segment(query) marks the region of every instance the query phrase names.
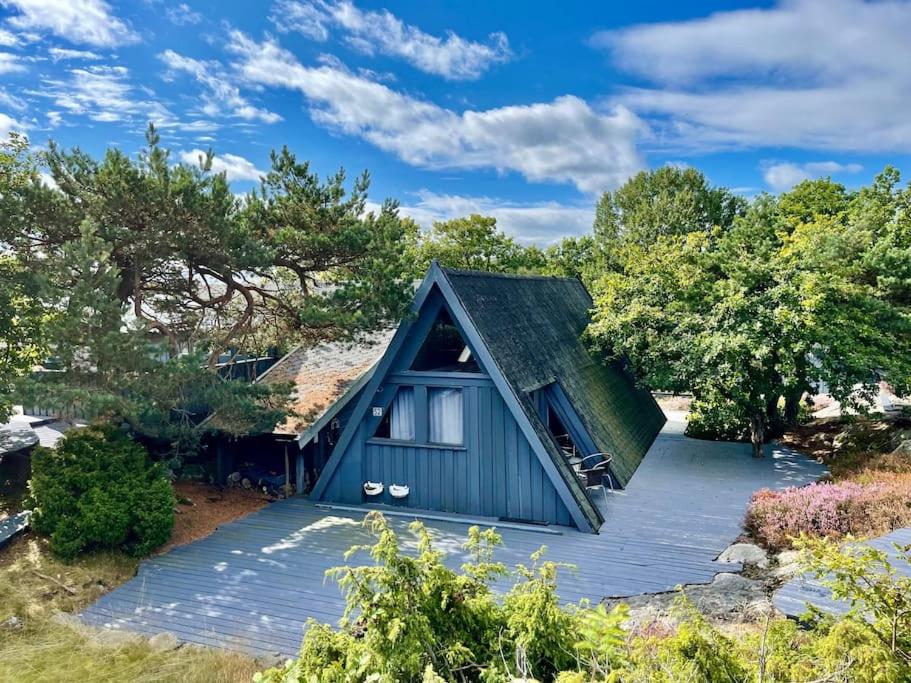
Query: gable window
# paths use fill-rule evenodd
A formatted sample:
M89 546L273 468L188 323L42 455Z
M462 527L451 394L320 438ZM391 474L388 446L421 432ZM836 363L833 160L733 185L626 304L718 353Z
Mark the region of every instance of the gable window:
M463 421L463 403L462 390L457 388L438 388L430 387L428 391L429 441L433 443L451 445L462 445L464 432Z
M415 358L410 369L416 371L459 372L480 372L480 368L470 349L452 319L445 307L439 313L425 340Z
M412 442L415 438L415 418L414 391L413 387L403 387L399 388L375 432L375 437Z

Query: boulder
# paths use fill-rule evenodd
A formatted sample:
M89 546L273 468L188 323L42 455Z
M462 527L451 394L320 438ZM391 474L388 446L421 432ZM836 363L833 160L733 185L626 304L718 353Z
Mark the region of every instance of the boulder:
M802 573L804 570L801 561L801 552L793 550L789 550L782 552L775 556L776 567L771 572L773 577L787 579Z
M696 584L684 586L682 592L705 617L717 620L730 621L753 620L766 613L771 609L771 604L762 583L747 578L739 574L727 573L718 573L710 584ZM606 607L610 608L619 603L626 603L630 608L630 619L633 625L643 625L670 618L672 607L680 592L675 591L662 593L610 598L603 601Z
M21 627L21 620L17 616L13 615L8 618L1 623L0 624L0 628L11 630L17 629Z
M82 628L84 625L78 617L74 614L66 612L58 611L50 617L50 621L55 624L62 626L65 626L76 629Z
M157 653L169 651L177 649L180 644L175 635L169 632L161 632L149 638L148 643L149 646L152 651Z
M735 543L724 550L717 559L718 562L727 564L738 563L748 566L753 566L761 568L768 568L769 561L767 552L762 548L756 545L748 543Z
M92 629L87 633L89 640L97 645L107 647L120 647L140 643L144 639L140 635L124 631L102 628Z

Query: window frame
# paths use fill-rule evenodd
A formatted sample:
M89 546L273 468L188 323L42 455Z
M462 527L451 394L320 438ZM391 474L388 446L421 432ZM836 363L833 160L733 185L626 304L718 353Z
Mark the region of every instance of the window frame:
M439 446L451 448L465 448L466 438L465 401L465 396L464 387L460 386L444 385L428 385L426 395L427 439L427 443L433 446ZM431 431L430 424L431 415L430 406L430 398L432 390L454 390L458 392L461 408L460 441L457 443L431 441L430 436Z

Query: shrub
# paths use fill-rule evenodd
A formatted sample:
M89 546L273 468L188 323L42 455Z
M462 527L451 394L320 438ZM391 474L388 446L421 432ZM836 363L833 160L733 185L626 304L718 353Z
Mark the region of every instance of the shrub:
M32 458L31 500L33 529L49 536L52 550L63 559L70 560L83 552L101 549L118 549L135 556L145 555L169 539L174 520L174 499L171 487L159 465L151 464L144 449L120 431L112 428L87 428L71 432L53 449L37 449Z
M613 608L559 605L556 577L557 564L541 561L540 550L530 565L510 573L516 582L500 602L494 599L489 583L507 571L492 558L500 539L494 532L471 528L467 545L473 557L459 572L444 566L442 553L433 548L428 531L417 521L410 527L418 542L417 556L401 554L397 537L379 513L371 513L364 522L376 536L375 545L356 547L350 552L369 551L373 564L330 570L345 591L346 611L339 630L310 620L298 659L255 676L258 683L444 683L507 683L518 680L555 681L559 683L675 683L679 681L744 682L823 681L869 683L911 681L911 602L911 579L899 577L880 551L840 549L832 542L802 540L808 569L816 572L838 597L846 598L855 608L844 617L819 619L802 626L769 615L763 630L725 633L708 622L682 595L674 606L675 623L659 629L629 630L624 625L630 613L623 604Z
M849 534L857 536L878 535L911 523L911 476L898 476L888 480L879 480L864 484L848 481L837 483L820 483L802 487L793 487L778 491L763 489L754 494L748 507L745 525L754 536L771 549L779 550L790 546L792 539L804 534L816 537L838 538Z
M744 420L740 410L731 402L707 402L697 399L692 402L687 419L686 435L692 438L709 440L740 441L747 439L749 431L748 425Z

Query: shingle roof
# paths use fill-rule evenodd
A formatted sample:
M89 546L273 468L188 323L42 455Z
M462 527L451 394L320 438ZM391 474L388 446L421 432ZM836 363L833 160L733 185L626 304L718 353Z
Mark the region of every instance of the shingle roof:
M592 299L578 279L507 275L443 269L445 275L500 369L558 466L566 465L532 404L530 392L555 381L559 382L598 448L614 455L612 470L623 486L627 483L665 422L665 417L647 389L637 385L619 360L607 364L589 352L580 338L588 325ZM577 483L564 466L564 476ZM578 486L570 486L575 493L580 493Z
M346 341L326 342L311 346L298 346L273 366L259 379L260 383L270 385L290 383L295 386L289 407L297 415L292 415L273 431L279 434L301 434L322 418L329 409L372 368L385 351L394 334L394 329L377 332L354 342Z

